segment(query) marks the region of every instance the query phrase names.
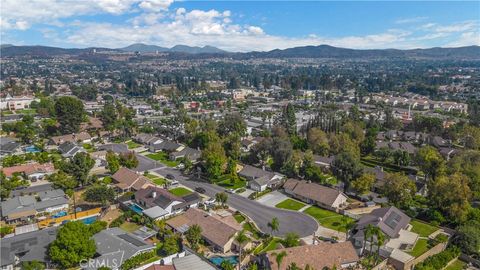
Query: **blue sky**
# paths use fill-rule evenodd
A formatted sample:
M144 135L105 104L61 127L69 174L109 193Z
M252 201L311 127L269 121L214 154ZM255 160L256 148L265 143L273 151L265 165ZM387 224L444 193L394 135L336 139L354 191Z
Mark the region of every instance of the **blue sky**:
M77 1L43 0L3 0L1 8L1 42L19 45L43 45L67 47L84 47L99 46L115 48L126 46L133 43L145 43L169 47L179 44L198 46L210 45L232 51L267 50L297 46L326 44L342 47L365 49L370 48L421 48L438 46L449 47L480 45L480 2L446 1L305 1L184 1L162 0L81 0Z

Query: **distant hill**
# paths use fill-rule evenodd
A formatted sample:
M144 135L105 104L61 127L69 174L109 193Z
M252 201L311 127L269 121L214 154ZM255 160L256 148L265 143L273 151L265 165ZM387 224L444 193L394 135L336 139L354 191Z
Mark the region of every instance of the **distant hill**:
M149 45L141 43L136 43L125 47L117 49L119 50L129 52L157 52L155 51L162 52L166 52L170 50L169 48L157 46L155 45Z
M280 50L278 49L265 52L250 52L245 54L246 57L271 58L465 58L480 59L480 46L473 46L454 48L440 48L418 49L405 50L391 49L371 49L363 50L340 48L327 45L320 45L318 46L311 46L297 47Z
M189 46L185 45L177 45L171 48L162 47L154 45L149 45L141 43L136 43L123 48L119 48L119 50L130 52L138 52L142 53L149 52L174 52L194 54L207 53L226 53L226 51L217 48L212 46L196 47Z
M177 45L171 48L161 47L160 46L138 43L122 48L114 49L102 48L68 49L62 48L43 46L17 46L5 44L0 47L0 54L6 57L20 55L26 55L49 56L66 54L77 55L90 53L95 49L97 52L102 51L135 52L145 53L146 52L163 52L170 53L172 59L179 58L189 59L193 57L200 58L205 58L222 55L239 59L262 58L316 58L339 59L381 59L385 58L392 59L457 59L480 60L480 46L472 46L453 48L436 48L404 50L394 49L373 49L361 50L335 47L327 45L295 47L281 50L279 49L263 52L231 53L211 46L197 47L182 45Z

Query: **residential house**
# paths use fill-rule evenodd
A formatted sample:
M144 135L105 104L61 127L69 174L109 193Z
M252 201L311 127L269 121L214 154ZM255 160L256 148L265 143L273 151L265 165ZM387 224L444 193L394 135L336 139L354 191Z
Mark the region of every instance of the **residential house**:
M184 233L194 224L200 226L202 237L213 249L222 253L225 253L235 248L234 239L237 233L242 230L241 226L235 221L230 214L230 221L216 214L212 214L195 208L189 208L186 212L166 221L167 225L177 232Z
M84 131L88 130L93 131L104 128L103 127L103 124L100 118L92 117L89 116L87 121L82 123L80 126L80 130Z
M97 257L95 259L96 262L102 263L109 262L109 267L113 269L119 269L122 263L126 260L132 257L146 252L153 251L156 247L155 245L132 233L129 233L119 228L109 228L99 232L93 236L94 241L95 241Z
M105 167L107 164L106 158L107 152L106 150L102 150L98 151L90 153L90 157L95 160L95 166L96 168Z
M318 166L323 169L329 169L331 166L335 157L333 156L327 157L316 155L313 156L314 160L314 164L317 166Z
M180 213L190 207L196 207L201 200L198 194L194 193L186 195L183 197L179 197L172 194L165 189L154 186L150 186L146 188L138 190L135 194L135 201L138 205L144 209L143 214L155 220L168 217Z
M0 137L0 156L10 155L13 154L17 153L18 150L21 144L16 141L15 139L6 137Z
M79 146L74 143L67 141L58 146L58 150L59 150L63 157L68 158L74 157L77 154L81 152L86 152L86 151L83 147Z
M265 189L270 188L274 189L275 188L280 187L285 176L281 174L264 170L254 167L250 165L238 166L242 168L238 171L238 175L248 180L248 186L252 189L258 192L264 191Z
M459 151L456 149L448 147L441 147L440 149L439 147L439 152L447 161L454 157Z
M429 141L431 145L432 145L438 148L444 147L448 147L450 146L450 142L448 140L441 138L443 137L437 136L432 136Z
M1 217L8 223L14 223L20 221L25 221L35 217L36 215L44 213L52 213L68 209L68 200L64 192L58 188L54 190L49 190L40 192L36 195L26 195L14 197L2 202L1 203Z
M114 182L116 187L120 190L124 192L129 191L136 191L147 187L152 185L151 181L146 177L138 173L127 168L121 167L116 173L111 176Z
M409 251L414 247L419 236L415 233L411 232L409 223L411 219L400 210L392 206L391 207L379 208L374 210L370 213L362 216L357 223L355 228L352 232L351 240L360 253L370 249L377 250L376 240L365 239L365 230L369 225L378 227L387 238L384 244L380 248L380 255L389 258L389 261L394 263L399 262L402 264L407 264L415 258L406 252Z
M48 247L56 238L58 227L53 227L17 235L10 237L1 239L1 258L0 263L1 269L14 269L24 262L37 261L45 263L48 262Z
M197 255L196 254L185 251L185 256L177 256L172 258L170 263L164 262L164 264L152 264L144 270L195 270L199 269L204 270L217 270L217 268L211 264L208 260Z
M294 179L289 179L284 183L283 187L286 193L297 199L310 204L314 204L326 209L335 210L340 208L346 205L348 197L342 192L333 188L328 187L313 183L305 181Z
M150 134L142 133L138 134L132 139L137 142L148 146L151 145L158 144L164 141L162 138L157 137Z
M53 163L46 163L42 164L38 163L31 163L29 164L20 165L9 167L3 168L2 171L4 172L5 176L9 178L13 176L13 175L17 173L23 175L27 179L34 181L42 179L46 176L52 174L55 170Z
M81 132L79 133L70 134L64 135L51 137L49 141L49 144L54 145L60 145L66 142L77 143L90 143L92 138L87 132Z
M347 241L345 242L335 243L321 242L315 245L307 245L275 250L260 255L259 262L261 269L272 270L287 270L290 264L295 263L299 268L303 269L308 265L313 269L335 269L351 269L348 267L354 267L360 260L351 242ZM280 253L285 251L286 255L283 259L281 264L277 266L276 254Z
M37 99L32 96L12 96L8 94L5 98L1 98L0 101L0 109L3 110L10 110L12 111L25 109L29 108L31 103L35 100L38 101L38 99Z
M375 180L374 187L376 190L380 190L384 185L386 181L386 179L387 173L383 171L383 168L379 166L377 166L373 168L369 167L365 167L363 170L364 173L370 173L375 175Z
M163 140L162 142L154 144L149 146L149 151L152 152L156 152L163 151L168 153L177 152L182 150L186 147L185 146L169 140Z
M172 160L176 160L180 158L188 158L189 160L193 162L197 162L201 157L201 151L199 150L188 147L186 147L181 150L177 152L171 152L169 155L169 159Z

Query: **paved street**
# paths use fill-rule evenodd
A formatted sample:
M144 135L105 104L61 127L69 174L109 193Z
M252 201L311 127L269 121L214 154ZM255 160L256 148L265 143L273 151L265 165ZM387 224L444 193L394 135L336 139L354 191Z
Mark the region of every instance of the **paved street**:
M274 234L276 235L284 236L287 232L296 232L301 238L312 234L317 230L318 226L317 222L309 216L299 212L288 211L275 208L264 205L256 201L245 198L237 194L229 194L228 201L227 200L228 205L236 209L249 216L263 232L270 233L270 229L267 224L276 216L279 220L280 225L279 232ZM206 195L213 197L216 193L224 191L223 188L212 184L187 180L177 180L182 184L192 189L200 186L206 190Z
M229 194L228 205L238 210L247 215L256 223L260 230L267 233L271 232L267 224L276 216L279 220L280 226L279 231L274 234L282 236L289 232L295 232L301 237L305 237L313 234L318 228L317 222L309 216L299 212L288 211L264 205L258 202L241 196L237 194ZM141 171L149 170L153 171L165 177L168 174L173 175L175 180L179 181L181 184L193 189L197 187L203 187L206 191L207 196L214 197L216 193L226 190L221 187L207 183L188 180L178 169L171 168L140 154L136 154L140 164L134 170ZM129 151L126 145L122 144L110 144L99 147L99 149L113 151L117 153L123 153Z

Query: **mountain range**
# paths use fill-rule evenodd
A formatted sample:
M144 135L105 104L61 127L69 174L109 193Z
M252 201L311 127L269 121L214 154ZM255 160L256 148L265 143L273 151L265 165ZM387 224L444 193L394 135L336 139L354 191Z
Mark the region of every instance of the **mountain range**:
M3 44L0 48L0 56L5 57L23 55L48 56L60 55L64 54L73 55L91 54L94 49L98 52L102 51L125 52L136 52L143 53L160 52L167 53L175 57L186 57L190 58L195 57L220 56L230 57L238 59L263 58L316 58L339 59L370 59L381 58L414 59L422 58L431 59L455 59L480 60L480 46L470 46L454 48L442 48L438 47L425 49L411 49L407 50L393 49L369 49L365 50L342 48L326 45L297 47L280 50L279 49L263 52L252 52L240 53L228 52L212 46L194 47L183 45L177 45L171 48L161 47L160 46L137 43L126 47L113 49L108 48L94 47L81 49L77 48L63 48L43 46L16 46L9 44Z

